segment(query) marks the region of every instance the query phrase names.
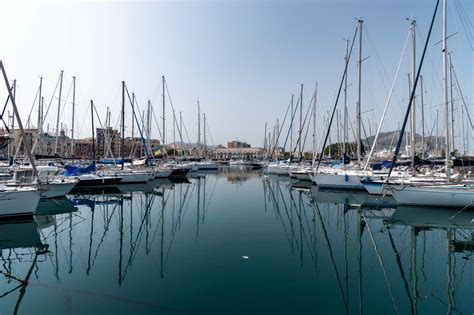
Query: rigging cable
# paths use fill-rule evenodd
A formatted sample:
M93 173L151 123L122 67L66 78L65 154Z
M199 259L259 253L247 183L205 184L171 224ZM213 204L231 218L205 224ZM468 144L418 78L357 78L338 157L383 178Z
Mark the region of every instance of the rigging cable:
M384 121L385 119L389 104L394 90L395 84L397 80L400 69L404 56L408 43L410 36L410 32L408 32L408 33L399 63L397 69L394 80L393 81L390 90L380 122L372 145L371 150L367 158L363 171L365 172L369 163L371 157L375 149L376 144Z
M339 98L341 93L342 88L347 71L348 65L355 41L358 30L358 26L354 33L354 34L350 50L346 60L345 63L344 71L339 87L335 103L332 113L329 120L328 129L326 133L326 135L321 151L320 156L317 164L316 171L316 173L319 168L325 148L328 140L331 127L334 116Z
M415 82L414 82L409 102L407 107L407 111L403 121L401 131L400 129L400 134L395 151L393 157L389 172L387 178L387 182L390 177L394 166L399 154L401 144L408 119L409 114L411 109L412 103L416 90L422 67L426 52L429 41L436 16L437 10L438 10L439 0L437 0L434 12L428 34L425 44L420 62L416 76ZM448 152L445 153L448 154Z

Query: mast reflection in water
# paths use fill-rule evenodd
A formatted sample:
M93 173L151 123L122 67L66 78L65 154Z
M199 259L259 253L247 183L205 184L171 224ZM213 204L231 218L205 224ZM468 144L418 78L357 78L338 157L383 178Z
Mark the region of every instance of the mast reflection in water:
M147 185L129 185L105 192L78 191L74 196L41 205L40 214L28 220L0 222L1 275L0 312L20 314L78 313L128 314L132 313L249 314L363 313L367 314L394 313L472 313L474 307L472 302L473 290L474 213L438 209L394 208L391 199L380 200L359 192L337 192L320 190L277 177L263 177L259 171L225 169L220 172L199 174L179 183L167 181L151 182Z

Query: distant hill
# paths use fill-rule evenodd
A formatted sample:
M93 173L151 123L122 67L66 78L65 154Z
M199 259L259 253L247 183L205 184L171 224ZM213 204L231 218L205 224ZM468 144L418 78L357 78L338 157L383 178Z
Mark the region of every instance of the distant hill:
M383 132L379 134L377 141L376 150L384 150L382 149L393 150L397 143L400 131L392 131L390 132ZM436 136L425 136L425 143L428 151L432 150L436 148ZM375 134L362 140L364 148L362 151L369 152L375 138ZM338 143L334 143L329 146L327 146L324 152L327 154L331 152L339 155L338 151L342 146ZM356 142L349 142L346 149L349 154L355 154L357 149L356 148ZM410 133L406 131L401 144L401 150L404 150L406 145L407 137L410 137ZM420 134L416 134L416 145L420 147L422 138ZM439 137L438 141L440 141L441 145L444 144L444 137Z
M377 149L386 149L395 148L400 132L398 129L397 131L385 132L380 132L377 142ZM436 136L429 136L425 135L425 145L428 145L428 150L436 148ZM364 146L371 146L375 138L375 135L373 135L363 140ZM406 145L407 138L412 136L409 132L405 132L404 136L402 140L401 146L403 149ZM417 145L420 145L422 140L422 136L416 133L416 141ZM439 137L438 140L440 143L444 143L444 137Z

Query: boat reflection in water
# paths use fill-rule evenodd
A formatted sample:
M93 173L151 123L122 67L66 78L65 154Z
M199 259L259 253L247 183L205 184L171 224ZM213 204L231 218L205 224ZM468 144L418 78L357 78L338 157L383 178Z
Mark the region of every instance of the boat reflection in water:
M394 208L398 205L392 196L371 195L366 192L357 190L352 191L348 190L335 190L320 188L316 185L311 186L310 195L313 201L320 204L332 203L335 204L347 204L351 206L375 208Z
M30 248L41 247L42 245L38 231L38 227L36 221L32 218L25 218L25 219L9 221L0 221L0 249L2 250L2 257L4 257L4 253L3 250L9 249L22 248Z
M99 191L79 190L71 197L45 201L41 203L34 218L20 221L0 222L0 247L5 268L11 256L10 266L25 267L18 260L18 249L22 248L33 249L19 255L26 255L32 269L26 271L26 277L17 280L20 284L17 289L23 291L17 303L12 303L12 309L15 314L19 310L32 270L52 269L53 277L59 281L72 277L76 274L89 275L94 274L94 268L98 268L95 274L105 272L102 261L98 267L97 262L108 256L109 264L106 269L116 265L117 271L117 283L121 286L130 272L135 259L143 254L149 255L154 252L159 254L159 273L164 277L167 258L170 254L173 241L178 231L191 195L202 188L204 180L200 178L193 183L183 180L177 189L170 180L154 180L151 185L122 185L120 190L112 190L108 189ZM7 267L0 272L5 275L10 275L11 270ZM38 260L38 254L46 256L42 261ZM7 298L8 294L0 295L0 299ZM198 225L203 223L204 217L198 221ZM47 284L35 283L41 287ZM110 297L111 301L119 297ZM205 211L201 206L198 211ZM24 286L20 281L26 281ZM43 250L49 247L49 251Z
M43 204L42 214L25 221L1 222L0 227L0 288L1 312L22 314L55 313L154 314L158 313L247 314L367 313L371 314L456 312L469 314L472 309L473 239L474 213L410 208L389 208L389 200L372 199L359 192L335 192L302 187L287 178L263 176L258 172L223 170L218 173L200 174L182 183L162 181L155 186L129 185L122 190L78 191L67 199L56 200L56 204Z
M74 212L78 210L74 205L70 198L62 197L63 198L45 199L40 201L38 207L35 212L35 215L51 215Z
M48 245L44 245L41 240L38 230L38 226L36 222L32 217L19 220L0 221L0 259L2 263L2 268L0 271L0 276L3 277L0 292L0 299L9 300L13 306L11 310L14 314L18 313L20 305L27 291L27 288L34 271L38 266L38 262L46 257L48 250ZM2 311L7 310L2 307Z
M335 288L341 307L332 311L336 313L439 313L441 307L448 313L472 311L472 282L474 242L474 212L459 212L448 209L436 209L409 207L395 208L391 198L376 199L362 192L347 192L319 189L314 185L307 191L288 182L264 178L265 209L273 208L290 248L302 267L305 262L313 266L318 280L327 278L320 272L331 272L334 285L325 282L326 289Z
M399 206L392 216L386 222L386 224L411 226L418 233L422 231L428 231L432 229L442 229L445 231L447 244L449 251L454 251L458 252L467 251L474 251L474 211L455 211L452 209L417 207Z

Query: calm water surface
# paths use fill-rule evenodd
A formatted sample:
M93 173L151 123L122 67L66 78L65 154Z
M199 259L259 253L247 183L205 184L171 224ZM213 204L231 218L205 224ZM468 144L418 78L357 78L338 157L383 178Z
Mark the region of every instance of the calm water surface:
M370 205L381 204L390 205L390 200L379 201L361 193L352 193L297 189L289 179L262 177L260 173L226 169L218 173L206 174L183 183L156 182L145 185L128 186L104 194L80 193L67 199L41 204L41 214L29 220L0 222L0 314L310 314L409 314L473 314L474 310L474 220L474 213L414 208L405 208L376 210Z

